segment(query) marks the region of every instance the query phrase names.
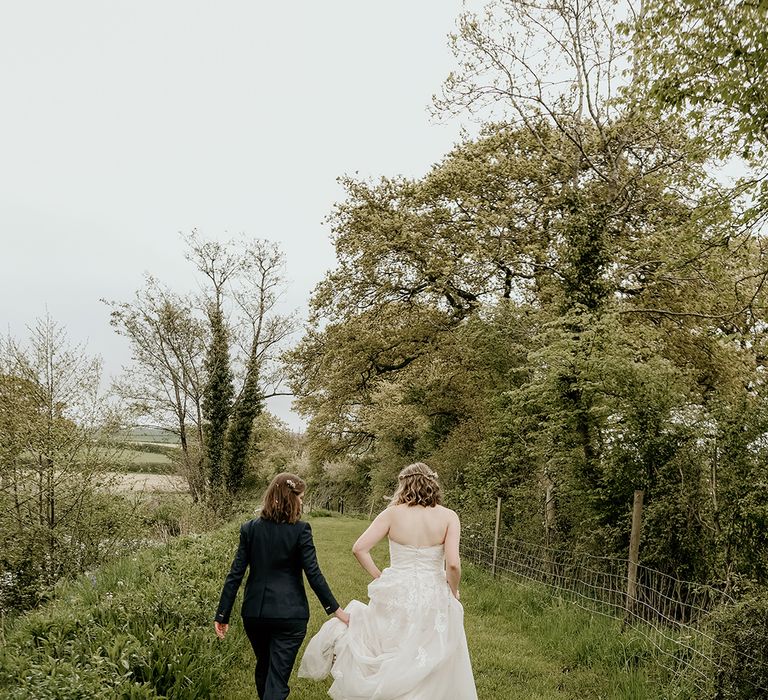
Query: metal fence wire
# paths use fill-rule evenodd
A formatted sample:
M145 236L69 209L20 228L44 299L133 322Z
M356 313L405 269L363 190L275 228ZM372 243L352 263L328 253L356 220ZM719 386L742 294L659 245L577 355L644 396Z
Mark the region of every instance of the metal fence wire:
M494 533L465 527L462 534L461 551L463 560L490 571L500 578L547 587L563 598L590 612L621 620L635 632L647 640L658 652L658 660L668 671L673 681L669 696L688 694L698 698L712 697L714 679L721 667L720 659L740 656L745 664L758 663L753 651L761 644L768 648L768 631L764 631L763 638L751 649L734 648L717 638L712 629L712 612L735 602L730 596L711 586L682 580L638 564L635 595L630 599L627 593L628 560L617 557L603 557L573 550L561 549L510 538L499 539L494 548ZM768 697L768 689L752 681L756 697Z

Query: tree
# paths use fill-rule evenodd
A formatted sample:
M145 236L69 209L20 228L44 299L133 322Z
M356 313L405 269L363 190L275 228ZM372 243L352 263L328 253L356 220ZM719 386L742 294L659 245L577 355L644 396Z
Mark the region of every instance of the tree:
M723 158L738 153L763 169L768 144L768 6L758 0L736 0L715 4L694 0L643 0L640 11L626 24L626 30L637 48L640 57L637 74L647 85L651 96L664 106L681 111L695 123L714 135L719 153Z
M617 86L632 78L634 44L614 32L615 6L595 1L546 4L494 2L483 16L463 15L454 44L460 64L437 103L442 109L475 109L489 102L504 115L458 146L422 179L383 178L377 184L346 180L347 196L331 215L338 265L315 290L310 328L291 358L300 408L312 416L309 433L315 463L345 457L370 465L373 488L390 483L395 462L429 458L462 492L461 500L486 508L494 495L510 496L516 510L506 524L525 536L565 540L601 554L625 552L633 489L646 488L648 561L670 572L704 579L715 574L717 556L725 555L710 530L717 489L734 475L720 474L720 486L706 487L711 469L712 428L723 429L721 400L734 407L747 388L762 393L765 288L760 247L738 226L738 202L706 174L712 151L689 134L684 119L658 120L641 94L619 93ZM725 557L732 563L746 555L746 538ZM740 521L753 532L758 510ZM750 425L759 433L759 411L749 411ZM753 456L740 452L752 470Z
M218 499L224 486L225 470L224 457L225 440L232 406L233 390L233 380L230 363L228 336L223 317L223 313L220 307L212 306L208 311L211 337L205 360L205 367L207 379L203 393L203 416L205 421L203 433L205 462L207 479L208 497L213 500Z
M132 303L112 304L112 324L131 341L136 372L120 383L122 393L130 398L143 417L179 433L185 469L193 495L220 504L224 493L235 494L242 486L248 467L253 422L263 409L263 400L282 393L283 370L278 360L279 347L294 329L294 316L275 313L283 282L284 257L276 245L264 240L207 241L194 232L186 238L188 258L202 276L201 292L197 297L176 295L151 277Z
M683 118L687 124L718 157L743 173L734 184L729 197L742 200L742 225L737 234L744 238L754 234L758 241L768 213L768 61L768 7L760 0L732 0L716 4L695 0L643 0L639 11L623 25L624 34L632 39L637 58L635 68L636 82L663 122L672 114ZM761 268L766 269L765 252L761 251Z
M234 242L203 241L194 233L188 237L189 257L208 281L210 287L205 300L211 335L206 364L208 379L203 409L206 422L206 454L210 489L215 493L223 482L229 493L235 494L242 487L254 419L261 413L264 399L282 393L277 388L282 380L281 368L274 366L274 353L279 344L293 331L293 317L278 315L274 311L282 284L283 255L275 244L258 240L239 246ZM241 389L235 396L233 386L234 371L229 357L231 336L239 340L243 358L238 365L242 373ZM228 300L239 319L230 327L226 326L225 305Z
M223 495L225 474L224 456L226 433L231 411L234 391L232 369L230 363L230 332L224 317L224 304L225 286L231 277L235 275L239 266L237 258L221 244L211 241L201 243L191 238L189 256L195 263L197 267L207 278L212 288L205 300L205 310L208 318L210 338L205 355L205 381L202 404L204 423L203 431L205 472L207 479L207 498L214 504L218 503Z
M247 248L241 262L243 285L232 294L243 314L244 337L249 344L242 389L235 401L227 434L226 451L226 471L227 489L234 494L243 486L248 460L249 448L254 436L254 421L262 414L267 385L278 387L283 381L283 368L279 365L269 366L276 348L293 332L294 322L292 317L279 315L274 313L283 282L281 272L284 265L283 254L276 245L265 242L260 242ZM269 396L277 393L276 387Z
M81 572L104 558L104 552L116 552L128 524L102 492L109 482L108 470L118 456L109 443L119 425L117 414L100 393L100 360L86 356L82 347L70 345L63 329L46 316L33 327L27 346L10 337L0 343L0 568L3 584L0 590L0 608L28 609L47 596L58 579Z
M642 35L616 35L616 20L627 19L632 7L593 0L546 5L506 2L491 3L481 18L468 12L462 16L452 45L461 65L447 80L441 97L435 100L439 109L496 108L540 141L541 149L573 174L560 188L561 205L552 218L553 238L546 259L556 261L552 298L558 313L542 335L539 367L532 367L532 394L524 387L515 414L536 399L544 432L545 481L560 471L564 485L578 483L580 499L598 508L576 514L576 520L591 521L598 513L611 452L607 419L628 421L632 400L621 409L595 388L605 383L604 372L611 367L618 377L636 373L632 356L624 353L635 344L626 329L651 343L684 377L700 359L689 339L693 333L709 351L709 359L719 358L724 335L737 328L748 338L761 333L759 320L765 277L760 246L750 238L750 229L738 227L732 193L707 179L705 167L715 152L707 143L690 137L684 119L657 119L644 92ZM707 412L709 378L723 369L716 361L687 388ZM639 451L631 462L634 484L653 483L662 465L650 465ZM663 44L672 34L685 42L689 36L676 25L653 37ZM661 400L656 425L668 430L672 415ZM686 67L674 51L662 60ZM574 470L572 477L555 468L558 462ZM656 336L660 326L667 335L666 348ZM706 8L715 23L720 21L717 8ZM552 131L561 138L547 141L540 135ZM741 361L756 368L747 351ZM623 347L612 342L623 337ZM649 426L647 414L640 423Z
M204 380L202 359L205 351L206 331L202 322L193 312L194 306L191 299L179 296L162 287L156 279L148 276L142 289L138 290L132 303L111 302L111 323L118 333L128 338L132 348L134 364L131 370L115 383L115 389L131 406L135 415L156 425L172 430L179 438L182 458L180 466L188 482L193 500L197 501L204 495L205 479L202 469L202 407Z

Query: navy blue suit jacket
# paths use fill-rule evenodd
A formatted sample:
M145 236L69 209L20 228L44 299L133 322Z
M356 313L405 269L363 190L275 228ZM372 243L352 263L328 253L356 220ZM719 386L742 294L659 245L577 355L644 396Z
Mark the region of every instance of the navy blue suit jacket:
M241 525L239 545L229 573L226 578L215 618L218 623L228 623L237 592L247 568L251 568L246 583L241 613L243 617L283 619L309 619L309 609L302 575L304 571L311 586L327 613L333 613L339 606L319 568L310 525L302 520L292 524L274 522L258 518Z

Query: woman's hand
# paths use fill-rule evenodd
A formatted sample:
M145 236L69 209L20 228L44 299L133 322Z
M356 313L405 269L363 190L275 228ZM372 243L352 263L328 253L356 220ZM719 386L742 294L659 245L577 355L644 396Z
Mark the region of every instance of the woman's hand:
M217 621L214 624L216 634L219 639L224 639L229 627L229 624L223 624Z
M339 607L335 612L334 615L337 619L341 620L345 625L349 625L350 616L343 608Z

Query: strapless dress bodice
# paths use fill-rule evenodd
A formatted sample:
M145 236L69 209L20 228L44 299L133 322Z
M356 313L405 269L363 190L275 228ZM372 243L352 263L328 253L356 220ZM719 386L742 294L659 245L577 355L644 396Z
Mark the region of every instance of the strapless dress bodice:
M414 568L424 571L444 572L444 545L440 544L426 547L402 544L390 539L389 543L390 557L390 568L397 570Z

